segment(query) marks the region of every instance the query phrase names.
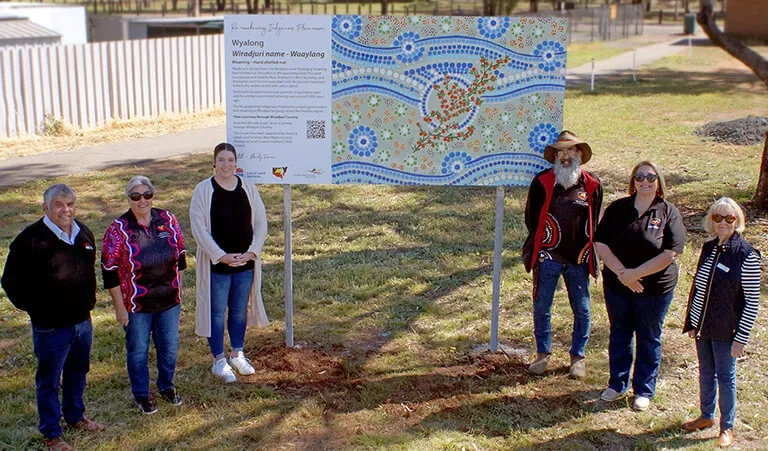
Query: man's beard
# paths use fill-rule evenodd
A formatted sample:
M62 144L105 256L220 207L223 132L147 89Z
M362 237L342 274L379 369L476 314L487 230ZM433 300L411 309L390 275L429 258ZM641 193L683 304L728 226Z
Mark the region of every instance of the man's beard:
M569 166L563 166L560 159L555 158L554 167L553 167L556 178L556 183L567 189L573 186L578 182L581 175L581 163L580 156L578 156L573 157Z

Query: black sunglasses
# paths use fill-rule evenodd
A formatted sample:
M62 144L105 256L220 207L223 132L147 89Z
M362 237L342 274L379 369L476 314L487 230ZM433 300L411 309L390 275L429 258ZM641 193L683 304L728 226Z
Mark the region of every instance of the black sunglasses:
M136 192L128 194L129 199L133 201L139 201L142 197L147 200L149 200L153 198L153 192L151 191L146 191L142 193L140 193Z
M641 181L646 180L651 183L656 181L658 177L656 174L650 173L646 174L638 172L634 176L634 180L638 182L643 182Z
M731 224L735 222L736 218L734 215L729 215L713 214L711 217L712 221L716 223L720 223L721 221L725 220L726 223Z

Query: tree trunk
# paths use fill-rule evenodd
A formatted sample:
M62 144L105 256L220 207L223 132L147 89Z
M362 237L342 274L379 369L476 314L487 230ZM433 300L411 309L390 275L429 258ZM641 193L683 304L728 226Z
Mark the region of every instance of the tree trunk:
M700 10L697 16L697 21L705 32L713 42L734 57L743 63L756 74L758 78L768 86L768 61L759 54L750 48L740 39L727 35L721 31L715 23L714 6L714 0L700 0Z
M758 183L756 191L753 200L756 207L763 210L768 210L768 131L766 134Z
M483 3L483 15L486 16L493 16L497 14L495 12L496 8L496 1L494 0L484 0Z
M530 0L530 5L529 12L533 13L538 12L538 0Z

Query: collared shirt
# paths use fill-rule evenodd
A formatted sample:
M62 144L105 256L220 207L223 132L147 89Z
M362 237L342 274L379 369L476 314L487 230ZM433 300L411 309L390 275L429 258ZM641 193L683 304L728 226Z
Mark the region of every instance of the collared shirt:
M122 294L125 307L130 313L150 313L164 311L179 304L181 300L181 276L180 271L186 268L186 251L182 231L177 219L170 211L152 208L149 227L140 224L130 209L110 224L105 233L102 243L102 272L104 287L108 289L119 286Z
M46 226L62 241L70 245L74 245L75 240L80 231L80 228L77 223L73 219L72 224L72 230L71 236L65 232L58 226L57 226L47 215L43 217L43 221Z
M685 230L679 211L670 203L657 196L647 210L640 216L634 206L635 194L616 200L607 207L599 224L595 236L595 241L607 245L622 264L628 268L635 268L667 250L671 250L679 254L683 252L686 237ZM644 277L641 282L644 288L643 295L655 296L665 294L673 290L678 280L678 267L673 261L669 266L656 273ZM603 276L604 285L615 291L625 295L633 295L632 291L620 282L617 275L607 267L604 267Z

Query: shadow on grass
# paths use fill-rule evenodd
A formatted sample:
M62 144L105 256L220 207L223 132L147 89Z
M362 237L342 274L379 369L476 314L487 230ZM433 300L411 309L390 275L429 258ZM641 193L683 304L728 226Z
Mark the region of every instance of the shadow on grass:
M448 407L425 417L415 428L422 430L457 430L475 435L480 434L489 438L500 437L507 438L524 432L527 436L532 430L554 428L583 428L584 415L598 411L628 409L619 402L608 404L595 400L600 393L595 391L574 391L570 393L537 397L508 396L498 397L490 401L474 403L467 403ZM661 447L667 449L684 448L713 440L709 438L686 437L678 424L639 434L625 434L613 428L591 428L550 440L539 440L532 438L533 444L515 447L515 449L557 450L574 449L657 449Z
M677 449L686 448L713 441L711 438L693 438L681 437L680 427L670 426L666 428L640 434L626 434L610 428L588 430L572 434L556 439L518 448L520 450L543 450L590 449L629 450L648 449Z

